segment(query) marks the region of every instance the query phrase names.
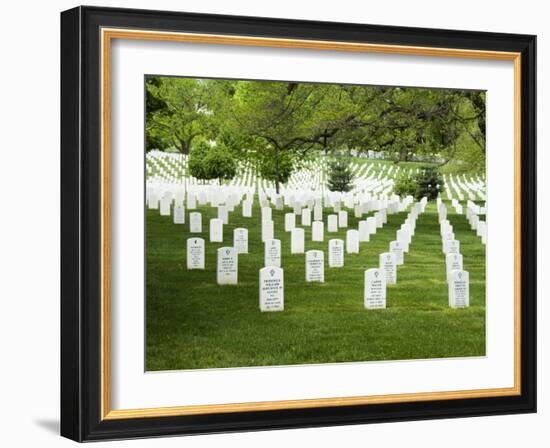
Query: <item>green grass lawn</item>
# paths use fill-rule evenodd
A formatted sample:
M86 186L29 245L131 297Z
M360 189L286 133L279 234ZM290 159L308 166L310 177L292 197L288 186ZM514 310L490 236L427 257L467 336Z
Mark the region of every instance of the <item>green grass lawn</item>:
M305 227L305 250L320 249L325 251L325 283L305 283L305 254L290 254L290 233L284 232L284 211L273 210L276 238L281 239L285 289L285 308L283 312L263 313L259 311L259 270L263 265L264 250L261 241L260 210L256 199L252 218L243 218L240 206L229 216L229 225L224 225L224 243L208 242L209 219L216 216L216 209L201 206L206 253L206 270L186 270L186 238L199 235L188 233L188 211L185 225L174 225L171 217L162 217L157 210L146 210L146 371L276 365L475 356L485 355L485 249L463 215L456 215L448 202L448 217L461 244L465 270L470 271L470 307L466 309L449 309L444 258L435 203L430 203L418 220L415 233L403 266L399 266L397 285L388 286L386 310L365 310L363 306L364 270L378 266L378 255L387 250L406 214L389 215L387 224L367 243L361 243L359 254L345 254L345 268L328 268L328 238L345 238L345 229L330 234L326 232L327 209L325 209L325 242L311 243L311 227ZM249 228L249 255L239 255L238 285L217 286L216 281L216 249L232 245L235 227ZM357 227L357 220L349 210L348 229Z

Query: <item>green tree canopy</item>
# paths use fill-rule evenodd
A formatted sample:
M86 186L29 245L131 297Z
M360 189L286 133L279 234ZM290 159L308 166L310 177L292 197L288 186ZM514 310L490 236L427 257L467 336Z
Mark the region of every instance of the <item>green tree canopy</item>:
M212 178L209 175L206 170L205 160L207 156L210 149L210 145L206 141L201 141L193 146L189 155L188 162L188 169L190 174L194 177L201 180L208 180Z
M204 141L199 141L193 147L190 154L188 162L188 168L191 175L196 178L202 180L207 180L218 179L220 184L225 180L230 180L236 175L237 163L230 151L222 144L217 144L213 146Z
M209 150L204 159L204 169L210 179L218 179L220 184L221 184L223 180L230 180L236 175L237 165L234 158L224 145L216 145Z
M207 80L184 78L150 77L146 81L147 103L147 148L158 147L162 149L172 146L187 155L199 141L216 141L231 155L251 163L262 176L275 182L277 187L286 181L303 160L318 152L327 155L345 150L370 151L384 151L396 162L423 159L436 161L450 170L484 170L485 150L485 92L442 89L386 87L351 85L264 81Z
M214 111L223 109L224 97L229 95L227 84L222 81L187 78L161 77L150 77L146 83L148 108L151 103L152 110L147 112L147 121L146 132L152 138L161 138L165 141L169 141L178 151L184 154L189 154L193 142L196 138L209 139L215 137L216 133ZM161 103L162 107L158 107Z

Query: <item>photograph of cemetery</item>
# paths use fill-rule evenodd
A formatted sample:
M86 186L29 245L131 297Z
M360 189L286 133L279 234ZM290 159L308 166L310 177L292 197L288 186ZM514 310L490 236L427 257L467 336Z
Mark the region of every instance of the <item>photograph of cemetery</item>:
M486 250L485 91L278 81L262 81L145 76L145 187L146 371L291 365L485 356L485 296Z

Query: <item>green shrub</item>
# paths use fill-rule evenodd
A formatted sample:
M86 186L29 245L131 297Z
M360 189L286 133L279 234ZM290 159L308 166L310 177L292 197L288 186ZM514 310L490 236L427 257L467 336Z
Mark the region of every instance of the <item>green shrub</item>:
M417 184L414 178L408 174L402 173L397 179L394 185L393 189L394 193L398 195L403 198L409 195L416 197Z
M394 193L402 197L409 195L413 196L417 201L425 197L429 200L436 199L444 186L444 182L441 175L437 169L432 167L424 167L419 170L419 172L413 175L403 174L398 177L393 188Z
M349 167L348 163L341 160L337 160L329 165L329 172L328 187L330 191L349 192L353 187L353 179L354 177Z
M420 170L416 177L417 188L415 197L418 201L425 196L429 200L436 199L444 186L444 182L441 175L437 169L432 167L428 167Z

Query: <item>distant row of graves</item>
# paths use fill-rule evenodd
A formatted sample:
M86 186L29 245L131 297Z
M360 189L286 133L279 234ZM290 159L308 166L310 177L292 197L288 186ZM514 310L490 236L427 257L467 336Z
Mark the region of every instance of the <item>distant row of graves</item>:
M189 212L189 233L203 234L202 214L194 209L202 205L217 208L217 217L208 220L209 243L223 243L223 227L228 224L230 215L240 205L243 218L252 218L253 202L258 199L261 212L261 239L264 245L264 265L259 271L259 307L261 311L284 311L284 270L281 264L281 240L274 238L274 223L271 210L284 210L285 205L293 211L284 214L284 231L290 233L290 253L305 255L305 282L325 282L325 252L321 250L305 250L305 227L311 227L311 241L325 242L325 233L331 234L347 228L345 239L328 238L328 268L344 268L345 254L359 253L360 244L369 242L371 236L386 224L389 215L409 210L405 220L390 243L387 251L379 254L379 266L364 271L364 305L366 309L386 308L387 285L397 284L398 266L402 265L416 229L416 219L424 212L427 202L426 198L416 203L411 196L402 199L395 195L388 196L384 193L373 195L369 192L351 193L320 192L304 189L288 189L278 194L274 190L248 187L197 185L185 188L181 185L150 183L147 190L147 201L149 209L159 209L162 216L172 216L174 224L186 224L186 207ZM464 270L459 241L455 239L452 226L447 219L447 208L439 198L437 202L443 249L446 259L450 308L469 307L469 273ZM248 228L234 228L232 244L217 249L216 281L218 285L238 285L238 256L248 253ZM205 238L193 236L187 239L186 266L188 270L205 269ZM485 213L485 209L468 200L466 215L472 227L485 242L486 225L479 217ZM348 208L359 219L357 229L348 229L348 212ZM462 206L454 198L452 205L458 213L462 213ZM372 212L373 216L365 217Z
M401 173L414 174L419 169L378 162L353 159L349 165L354 177L354 185L353 192L368 192L372 194L387 195L391 194L395 180ZM151 182L174 184L183 183L187 186L204 185L205 181L190 176L187 167L188 156L182 154L151 151L146 154L146 176ZM461 201L469 200L474 201L486 201L485 180L478 175L461 175L447 174L443 176L445 184L443 193L448 200L457 199ZM325 180L321 174L326 171L328 161L324 158L319 158L302 163L299 169L294 171L281 192L289 191L308 190L324 191ZM236 177L226 183L230 187L255 187L268 190L274 187L273 183L257 176L253 168L242 162ZM216 180L206 181L206 184L216 184Z

